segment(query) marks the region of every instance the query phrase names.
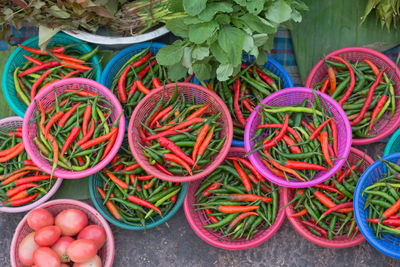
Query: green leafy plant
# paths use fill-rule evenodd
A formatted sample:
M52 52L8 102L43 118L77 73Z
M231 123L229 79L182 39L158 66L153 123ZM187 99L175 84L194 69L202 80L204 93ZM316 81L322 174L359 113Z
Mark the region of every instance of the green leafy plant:
M380 21L382 27L386 27L389 31L392 25L393 25L395 29L400 18L400 0L368 0L364 14L362 18L362 22L364 22L368 15L373 11L375 11L378 23Z
M183 39L161 49L157 55L157 59L160 64L168 66L169 74L174 77L183 77L186 72L195 73L198 78L202 80L216 76L220 81L227 80L232 74L239 72L243 51L255 57L258 63L262 63L267 60L264 50L270 50L273 45L273 37L280 24L291 21L298 22L302 21L301 11L307 10L307 6L300 0L225 0L221 1L211 0L169 0L169 10L178 18L168 19L166 23L167 28L174 34Z

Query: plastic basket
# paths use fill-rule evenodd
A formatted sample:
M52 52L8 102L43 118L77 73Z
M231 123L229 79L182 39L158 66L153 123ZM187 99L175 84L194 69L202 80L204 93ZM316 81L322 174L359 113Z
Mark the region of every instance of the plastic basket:
M222 129L220 133L223 136L227 136L224 144L218 153L217 153L210 159L210 163L205 166L202 172L189 176L171 176L167 175L152 165L149 164L149 160L144 154L142 149L139 144L141 139L137 130L140 125L147 117L150 111L155 106L157 101L161 98L163 92L163 88L159 88L154 90L139 102L130 119L128 130L128 135L129 145L133 155L136 160L145 171L154 176L164 180L176 182L184 182L193 181L205 177L215 170L224 159L228 152L232 141L233 131L233 126L230 114L226 106L221 99L213 92L201 86L190 83L173 83L165 86L164 95L164 101L167 101L173 94L176 86L177 86L179 94L183 94L188 102L195 98L196 104L200 104L211 103L210 109L216 113L221 113L218 119L221 124Z
M264 177L272 182L285 187L291 187L295 188L312 186L323 182L328 179L340 169L345 162L350 150L352 135L349 121L343 110L336 101L327 95L319 92L315 92L320 98L325 110L329 110L333 115L337 124L338 136L338 159L335 160L333 168L325 172L318 172L316 176L311 180L306 182L301 182L287 181L273 174L263 163L259 157L259 153L255 152L249 155L249 159L255 167ZM314 99L313 93L311 89L299 87L284 89L270 95L261 102L252 113L248 119L245 130L245 148L247 152L252 151L255 141L250 141L257 129L255 128L261 123L261 118L258 112L262 107L261 104L265 104L275 106L282 106L300 104L307 98L313 101Z
M368 194L362 195L363 190L367 187L373 184L378 180L382 178L382 174L387 172L385 164L382 161L378 160L371 165L363 174L359 180L356 187L354 194L354 203L353 205L354 209L354 213L356 220L358 226L361 232L370 244L381 252L387 255L395 258L400 259L400 237L398 236L387 234L382 234L382 239L377 239L373 233L372 228L369 228L368 223L365 219L369 218L368 214L368 210L364 210L364 205ZM384 160L398 164L400 164L400 153L396 153L391 155L383 157L383 161Z
M17 47L8 59L6 63L5 67L3 71L2 88L4 96L11 109L19 116L23 118L27 107L19 98L16 93L13 78L13 73L16 68L23 65L23 63L27 61L24 55L29 55L33 54L25 50L20 47ZM54 43L67 45L74 43L81 43L80 40L70 36L63 33L57 33L51 40L49 44L50 45ZM95 55L88 61L97 67L94 79L97 81L100 81L101 73L101 65L97 56ZM22 43L23 45L34 48L38 48L38 42L39 40L38 35L29 39ZM83 44L74 46L74 49L78 50L83 53L87 53L93 50L88 44Z
M384 156L387 156L395 153L399 153L400 151L400 129L398 129L390 138L385 148L384 152Z
M388 66L388 68L385 73L396 83L394 87L396 95L400 95L400 70L392 60L383 54L372 49L360 47L348 47L329 53L326 58L333 56L339 56L352 62L367 59L371 61L381 69ZM400 124L400 99L396 98L396 112L392 119L385 119L381 118L375 125L371 134L377 134L375 137L359 139L361 138L354 138L352 142L353 145L361 145L373 143L386 137L396 130ZM307 78L305 85L305 87L314 88L316 84L326 79L327 75L327 71L326 64L324 64L324 59L321 59L313 68Z
M40 100L43 105L44 109L54 104L55 97L54 90L59 96L67 89L83 89L87 91L96 93L105 97L106 100L112 104L112 114L110 117L113 121L123 112L120 104L116 97L106 88L102 85L92 80L81 78L71 78L55 82L41 90L34 100L39 100ZM34 101L29 106L23 121L23 140L27 153L34 163L43 171L50 174L53 166L45 159L41 155L33 140L34 138L38 136L36 121L35 122L37 107ZM118 123L118 134L114 145L106 157L96 165L94 167L81 171L72 171L57 167L54 172L54 176L69 179L77 179L92 175L105 167L110 162L117 152L123 140L125 129L125 120L123 114Z
M211 223L209 218L203 210L196 210L193 206L197 199L194 195L200 185L202 180L197 180L189 183L189 190L184 202L184 209L187 220L192 228L199 237L211 245L221 248L231 250L235 250L248 249L260 245L269 239L281 226L285 218L285 214L282 208L284 204L282 196L282 189L280 192L279 206L276 220L272 226L264 230L257 232L251 240L245 240L245 238L240 238L236 240L232 241L218 233L214 233L211 229L206 229L201 226L203 226ZM232 147L227 156L238 156L242 157L245 153L244 147Z
M62 178L58 178L57 180L48 193L38 200L30 204L18 207L6 207L0 206L0 212L15 213L24 212L35 208L45 202L56 193L62 182ZM8 132L15 131L16 128L21 127L22 127L22 118L18 117L9 117L0 120L0 130L3 132ZM0 204L2 204L1 200Z
M354 238L340 237L336 237L332 240L325 237L320 237L315 235L311 233L305 225L301 223L301 218L294 218L290 216L296 213L295 209L293 204L285 207L286 214L289 220L293 226L303 237L312 242L316 244L324 247L335 248L343 248L355 246L365 241L364 237L359 231ZM348 159L349 164L354 164L364 157L364 160L361 164L359 169L364 170L374 162L370 157L363 152L355 148L351 148L350 153ZM294 189L285 188L283 195L284 200L285 204L289 203L293 198L295 193Z
M104 228L106 235L106 241L103 247L96 253L101 257L102 261L104 267L111 267L113 262L114 256L114 240L112 232L106 220L91 206L83 202L75 200L67 199L60 199L56 200L50 201L38 207L39 208L44 208L50 212L54 217L60 212L66 209L74 208L83 211L88 217L89 225L94 224L98 225ZM10 251L11 266L16 267L21 267L23 266L19 260L17 248L24 237L33 231L28 225L27 222L28 212L23 218L18 225L13 236Z

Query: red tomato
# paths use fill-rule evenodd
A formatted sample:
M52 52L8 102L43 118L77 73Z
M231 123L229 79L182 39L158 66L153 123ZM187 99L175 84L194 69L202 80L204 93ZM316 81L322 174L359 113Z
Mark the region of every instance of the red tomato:
M85 213L80 210L74 209L66 209L61 212L56 216L55 221L55 225L56 225L61 229L62 235L69 236L73 236L79 233L88 223L88 219Z
M41 208L33 210L29 213L29 214L27 218L27 222L30 228L36 231L46 226L53 225L54 223L54 218L50 212L45 209Z
M66 251L68 246L75 240L71 237L67 236L64 236L59 239L58 239L56 243L51 247L61 259L61 262L65 263L70 261L69 260L69 259Z
M47 247L41 247L34 251L33 258L34 264L38 267L60 267L61 264L60 259L56 253L51 249Z
M32 232L27 235L20 243L18 249L18 255L20 262L24 265L31 266L33 263L33 254L35 250L39 248L39 246L35 243L34 238L35 232Z
M90 225L88 226L87 226L78 234L77 239L85 239L92 240L96 243L97 249L100 249L104 244L106 239L106 235L105 231L102 226L96 225Z
M44 227L37 231L34 237L35 242L40 246L45 247L52 246L59 238L61 234L61 229L57 226L51 225L53 226L48 226Z
M73 241L68 247L67 250L67 254L72 261L76 263L83 263L88 261L93 258L96 254L97 252L97 248L95 242L91 240L81 239Z
M102 262L101 258L97 255L95 255L92 259L84 263L76 263L72 266L75 267L102 267Z

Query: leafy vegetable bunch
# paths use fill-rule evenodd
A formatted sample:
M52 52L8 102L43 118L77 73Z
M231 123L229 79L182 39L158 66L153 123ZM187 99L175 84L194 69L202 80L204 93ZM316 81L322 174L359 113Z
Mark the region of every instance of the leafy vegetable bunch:
M362 21L364 21L371 12L375 11L377 17L377 21L380 21L382 27L385 27L389 30L392 25L396 28L396 26L400 18L400 0L368 0Z
M166 23L167 28L174 34L183 39L161 49L157 55L158 62L163 65L167 65L170 77L177 79L184 76L186 72L193 73L201 80L209 79L215 76L221 81L227 80L231 75L239 72L243 51L257 59L257 63L264 63L267 59L264 51L272 48L274 34L280 24L291 21L299 22L303 19L300 12L308 8L302 0L224 0L220 1L214 0L169 0L169 9L176 18L168 19Z

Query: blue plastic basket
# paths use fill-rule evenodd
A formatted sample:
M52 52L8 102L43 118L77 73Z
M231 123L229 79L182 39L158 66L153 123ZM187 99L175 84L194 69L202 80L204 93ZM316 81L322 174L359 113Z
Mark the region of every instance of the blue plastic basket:
M367 187L371 185L381 178L382 174L386 173L386 166L382 161L378 160L368 167L366 171L363 173L358 182L354 194L354 215L358 226L361 232L369 243L377 249L383 253L387 255L395 258L400 259L400 237L388 234L382 234L382 239L376 239L371 228L370 229L366 220L368 218L368 210L364 210L363 208L368 194L364 194L362 197L362 191ZM388 156L383 157L384 160L398 164L400 164L400 153L396 153Z
M390 138L385 148L384 152L384 156L390 155L395 153L399 153L400 151L400 129L398 129Z
M282 65L272 58L268 56L267 58L268 58L267 62L263 65L266 69L270 71L282 79L283 87L282 89L286 88L290 88L294 86L291 78L287 71L284 69ZM244 147L244 141L233 139L232 142L232 146L243 147ZM249 62L247 53L244 53L242 59L242 63L247 64L248 64L255 59L252 55L250 61ZM199 80L195 78L194 78L192 82L197 84L201 84Z
M33 54L25 50L18 46L11 55L7 61L3 72L2 81L2 87L3 93L7 102L11 108L18 116L23 117L27 108L27 107L19 98L15 90L13 78L13 73L16 68L23 65L23 63L27 61L24 55L29 55ZM81 43L81 40L75 38L70 36L63 33L57 33L51 40L49 44L50 45L54 43L67 45L74 43ZM94 66L96 66L95 80L99 82L101 77L101 66L98 58L95 54L89 61ZM25 47L26 46L33 48L38 48L38 35L29 39L22 43ZM93 50L88 44L83 43L75 46L74 48L84 54Z

